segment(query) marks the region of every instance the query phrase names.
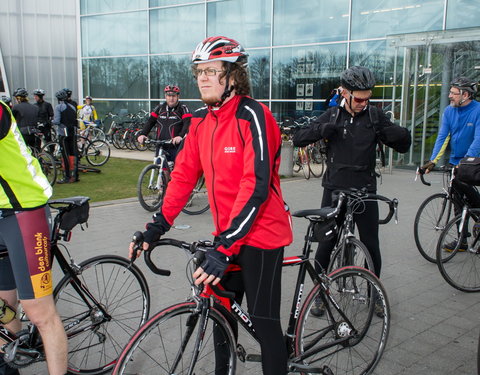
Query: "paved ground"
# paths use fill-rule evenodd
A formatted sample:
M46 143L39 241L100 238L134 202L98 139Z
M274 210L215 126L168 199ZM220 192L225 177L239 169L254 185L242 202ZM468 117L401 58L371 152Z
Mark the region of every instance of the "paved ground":
M413 238L413 221L417 208L426 197L441 188L439 183L427 188L414 180L412 171L394 170L393 175L384 174L378 193L399 199L399 225L391 223L381 228L381 242L383 258L382 279L387 291L392 310L392 324L386 351L374 374L381 375L419 374L446 375L476 375L476 354L479 332L480 294L468 294L457 291L444 282L436 266L425 261L416 250ZM109 253L126 255L131 233L142 228L152 215L142 209L136 200L126 200L93 205L90 215L89 226L85 232L76 229L69 247L77 260L82 260L95 255ZM172 269L173 274L170 278L152 276L142 261L138 262L148 279L154 304L152 312L188 296L188 289L184 274L185 259L182 254L172 252L159 254L163 267ZM318 207L321 195L320 180L295 178L282 181L285 199L293 210ZM180 215L176 223L188 225L189 229L171 229L169 236L190 240L209 238L212 227L209 212L199 216ZM284 286L282 313L285 322L291 304L289 287L295 284L294 272L286 269L283 280ZM294 219L295 241L287 250L287 255L299 254L306 226L302 219ZM242 368L240 374L261 374L260 368L256 363ZM41 365L24 370L21 374L45 374L46 370Z

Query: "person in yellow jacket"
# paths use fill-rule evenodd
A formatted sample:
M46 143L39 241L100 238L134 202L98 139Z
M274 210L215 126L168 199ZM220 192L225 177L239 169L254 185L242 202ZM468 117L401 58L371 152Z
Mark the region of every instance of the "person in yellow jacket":
M85 96L85 104L79 105L77 107L77 112L80 130L84 130L87 123L98 122L98 116L95 108L93 104L92 105L93 100L91 96Z
M67 340L63 325L55 307L53 296L51 264L52 256L50 246L51 218L47 202L52 194L52 189L39 164L27 147L10 109L4 102L0 101L0 250L8 252L8 256L0 257L0 297L16 311L18 298L31 323L36 325L41 335L45 350L49 375L64 375L67 370ZM0 357L0 368L7 374L18 374L17 370L7 368L2 355ZM14 332L22 328L17 318L4 326Z

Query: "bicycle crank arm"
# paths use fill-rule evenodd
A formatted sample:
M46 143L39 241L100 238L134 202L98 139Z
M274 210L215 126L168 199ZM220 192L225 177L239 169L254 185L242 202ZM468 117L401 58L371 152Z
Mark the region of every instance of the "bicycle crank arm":
M333 371L327 366L325 365L321 368L311 367L307 365L295 363L290 363L289 366L289 371L292 372L304 372L327 375L334 375Z

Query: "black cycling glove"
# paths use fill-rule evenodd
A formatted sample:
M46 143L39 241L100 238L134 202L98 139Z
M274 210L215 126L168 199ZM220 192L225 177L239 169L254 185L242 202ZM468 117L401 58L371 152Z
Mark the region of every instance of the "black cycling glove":
M171 225L166 221L161 212L159 212L153 215L153 223L146 223L146 230L143 234L144 238L144 242L151 244L151 243L159 240L161 236L165 233L170 229Z
M229 263L229 258L223 253L215 249L211 249L206 252L205 256L205 260L201 266L206 274L221 278L223 275Z
M420 168L423 169L425 171L430 171L435 167L435 163L432 161L428 161Z
M338 130L338 126L334 123L321 123L323 124L318 124L316 125L316 129L319 134L322 138L329 138L335 135L336 134Z

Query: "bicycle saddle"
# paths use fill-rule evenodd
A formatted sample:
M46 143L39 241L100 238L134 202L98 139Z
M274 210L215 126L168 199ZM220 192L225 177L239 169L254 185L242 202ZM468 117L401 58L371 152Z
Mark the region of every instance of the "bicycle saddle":
M310 219L311 220L315 220L319 221L323 220L328 219L335 216L336 212L336 207L322 207L324 208L316 209L311 209L296 211L292 214L295 217L305 217Z

